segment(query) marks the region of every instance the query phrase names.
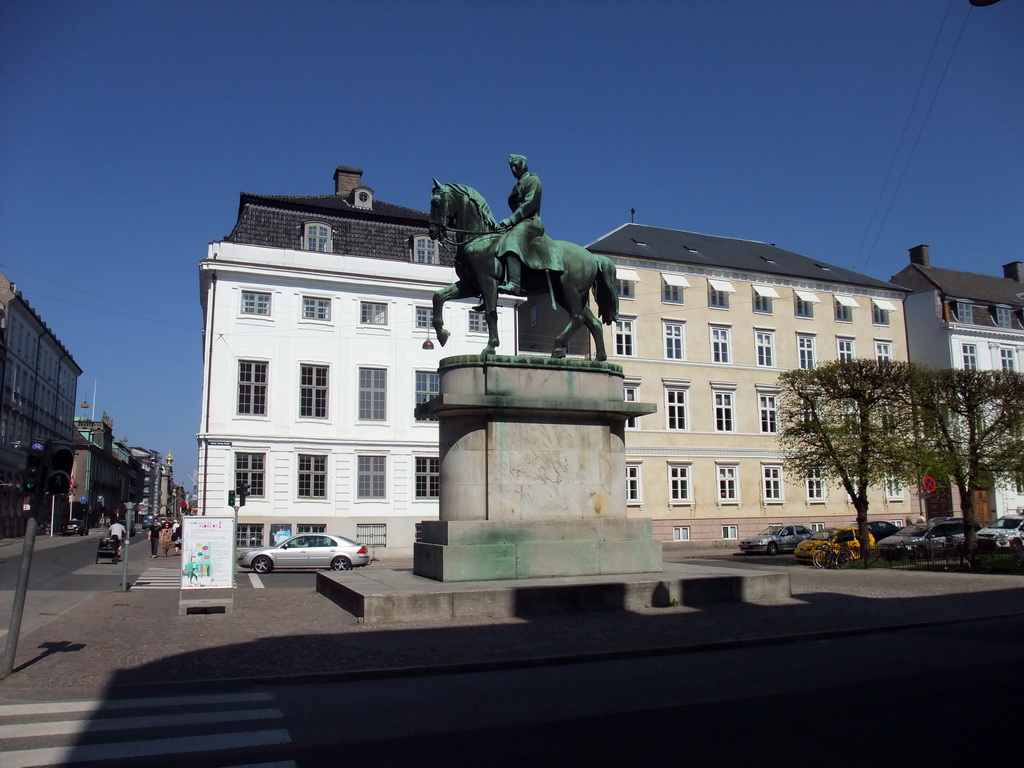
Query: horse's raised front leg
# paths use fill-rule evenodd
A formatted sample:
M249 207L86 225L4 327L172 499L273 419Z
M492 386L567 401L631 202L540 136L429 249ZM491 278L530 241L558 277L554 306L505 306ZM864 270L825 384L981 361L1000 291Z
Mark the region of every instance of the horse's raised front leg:
M446 302L453 298L461 298L462 285L458 282L449 285L441 289L434 293L432 301L432 324L437 336L439 342L443 347L450 336L450 332L444 327L443 320L443 307Z

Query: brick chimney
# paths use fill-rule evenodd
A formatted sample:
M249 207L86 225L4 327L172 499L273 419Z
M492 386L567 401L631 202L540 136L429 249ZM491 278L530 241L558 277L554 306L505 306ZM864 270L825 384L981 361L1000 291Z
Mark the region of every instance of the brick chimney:
M922 244L909 249L910 263L926 267L930 267L929 246Z
M1003 265L1003 272L1005 277L1020 283L1024 282L1024 265L1020 260Z
M339 166L334 173L334 178L336 190L335 195L345 198L348 198L354 189L361 186L361 177L363 173L362 169L343 166Z

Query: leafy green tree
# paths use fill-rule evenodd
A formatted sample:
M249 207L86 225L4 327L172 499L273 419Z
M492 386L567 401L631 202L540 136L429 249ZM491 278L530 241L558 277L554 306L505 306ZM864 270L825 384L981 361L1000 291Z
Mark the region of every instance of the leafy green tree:
M957 487L969 545L974 540L975 503L979 491L991 490L995 484L1024 479L1024 376L1017 372L955 369L937 370L918 370L913 380L913 398L916 404L918 451L925 470L944 482L951 482Z
M916 467L910 437L914 425L910 394L914 368L905 362L853 359L827 362L814 369L789 370L780 375L780 441L787 470L803 476L819 472L824 476L835 476L852 500L856 510L861 550L866 552L869 545L869 533L866 526L869 508L868 489L893 480L907 480L914 476Z

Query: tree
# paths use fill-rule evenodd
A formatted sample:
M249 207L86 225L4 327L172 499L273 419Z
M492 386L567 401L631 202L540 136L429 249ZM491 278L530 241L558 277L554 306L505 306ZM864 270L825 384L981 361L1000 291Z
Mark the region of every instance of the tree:
M951 482L958 488L968 547L974 541L975 503L979 491L990 490L996 483L1024 479L1024 376L1016 372L955 369L919 370L913 381L917 421L918 450L928 472L944 482Z
M849 359L826 362L817 368L785 371L779 378L781 389L780 417L781 425L780 439L787 470L805 476L818 472L835 476L851 498L856 510L861 549L866 552L870 541L867 526L870 487L913 477L916 469L911 442L904 438L912 433L914 423L910 395L914 369L908 362Z

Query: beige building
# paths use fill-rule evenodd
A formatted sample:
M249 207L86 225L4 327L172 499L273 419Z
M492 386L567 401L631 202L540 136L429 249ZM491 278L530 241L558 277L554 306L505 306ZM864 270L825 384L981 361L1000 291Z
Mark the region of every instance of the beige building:
M618 264L620 321L606 329L609 360L624 366L626 400L656 403L659 411L627 427L627 501L631 516L651 518L655 537L664 541L730 541L753 535L771 523L798 523L814 528L851 523L856 513L844 490L828 477L792 477L786 472L778 444L778 375L783 371L845 356L908 359L902 302L906 291L895 285L762 243L631 224L622 226L587 247L610 257ZM543 352L551 333L565 324L564 315L550 312L546 296L528 301L521 310L521 351ZM904 488L879 488L872 496L870 518L902 523L917 515ZM582 332L574 339L577 353L586 354L587 337Z

